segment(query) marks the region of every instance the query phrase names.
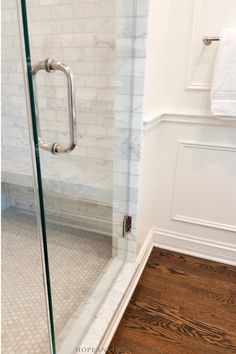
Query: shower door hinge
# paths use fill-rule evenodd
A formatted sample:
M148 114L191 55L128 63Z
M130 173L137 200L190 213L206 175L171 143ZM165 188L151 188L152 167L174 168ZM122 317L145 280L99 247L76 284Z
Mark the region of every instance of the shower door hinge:
M124 215L123 226L123 237L125 237L125 234L130 232L132 227L132 217L127 215L125 217Z

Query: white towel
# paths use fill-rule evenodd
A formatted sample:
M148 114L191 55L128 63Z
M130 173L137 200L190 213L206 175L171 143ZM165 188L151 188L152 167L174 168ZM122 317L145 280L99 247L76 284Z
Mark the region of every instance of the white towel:
M236 29L225 29L222 34L220 40L217 58L214 71L212 87L211 94L211 108L212 114L217 116L223 119L236 119Z

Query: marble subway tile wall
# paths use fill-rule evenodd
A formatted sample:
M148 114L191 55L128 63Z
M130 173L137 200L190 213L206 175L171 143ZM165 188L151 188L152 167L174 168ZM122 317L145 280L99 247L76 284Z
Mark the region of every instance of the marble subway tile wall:
M145 46L148 0L27 0L31 46L32 63L51 57L68 64L73 71L76 91L76 107L78 119L78 145L71 155L55 156L41 150L42 169L45 188L50 193L56 179L58 186L57 192L66 193L75 197L84 198L88 195L89 200L100 201L115 207L113 215L114 226L114 234L120 234L123 215L127 213L132 214L134 223L131 241L135 238L138 169L140 154L140 148L145 52ZM23 161L30 161L30 156L23 76L21 66L20 44L15 0L2 0L2 14L3 22L2 37L3 49L2 53L3 115L3 168L10 170L11 182L15 171L16 176L30 174ZM67 103L64 75L58 73L48 74L41 72L37 77L37 91L41 132L45 141L66 143L68 138ZM9 156L13 159L13 155L18 157L9 164ZM127 241L121 240L122 245ZM70 190L70 184L74 188ZM67 188L63 187L66 182Z
M78 145L71 155L63 156L51 156L47 152L41 151L43 176L46 180L55 178L69 183L76 179L80 184L80 170L87 170L88 178L87 183L90 187L99 184L102 188L112 190L112 180L114 133L114 98L117 74L115 64L117 55L115 46L116 36L116 1L79 1L75 0L45 1L27 0L32 64L50 57L68 64L73 71L76 91L76 104L78 123ZM5 1L3 3L3 81L3 125L4 129L3 142L4 147L7 151L17 149L26 154L25 159L30 159L28 146L29 142L25 103L25 96L21 66L20 48L16 8L16 1ZM49 75L41 72L37 76L37 93L39 105L39 117L42 136L45 141L67 143L68 139L67 96L65 78L62 74L56 73ZM66 175L61 167L65 163L69 164L71 160L70 173ZM112 193L108 201L112 202ZM54 172L49 170L54 166ZM54 163L55 159L61 163ZM97 173L97 169L104 172Z
M125 50L117 44L119 49L120 55L117 64L122 69L122 74L126 76L128 85L116 93L116 112L115 117L116 139L114 165L113 188L114 193L113 198L113 234L114 238L113 243L113 253L131 260L135 260L136 244L136 230L137 216L139 165L141 150L141 146L144 84L146 49L147 23L149 4L149 0L135 0L128 2L130 14L129 18L122 19L122 31L123 35L130 43L129 51ZM132 228L130 233L126 234L124 238L120 237L122 234L122 222L124 215L128 215L132 216Z

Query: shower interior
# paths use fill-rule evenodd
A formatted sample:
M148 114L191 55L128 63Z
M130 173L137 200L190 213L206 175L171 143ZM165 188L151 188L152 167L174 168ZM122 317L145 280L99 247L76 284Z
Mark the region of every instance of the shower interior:
M124 216L128 210L129 198L130 122L132 107L133 72L134 2L97 0L85 1L69 0L51 1L28 0L27 5L32 64L47 58L53 58L69 65L73 71L76 96L78 146L71 154L55 156L46 151L40 150L42 178L47 228L47 235L57 353L66 334L65 330L74 314L90 295L115 256L125 258L128 242L122 237ZM46 306L44 302L40 248L38 240L36 197L37 190L35 186L27 115L26 94L21 59L22 51L19 32L19 20L17 16L16 2L4 0L2 4L3 12L2 49L2 190L3 296L3 332L2 353L48 353ZM65 76L57 73L50 74L41 72L35 83L37 90L37 116L44 141L66 143L68 139L67 102Z

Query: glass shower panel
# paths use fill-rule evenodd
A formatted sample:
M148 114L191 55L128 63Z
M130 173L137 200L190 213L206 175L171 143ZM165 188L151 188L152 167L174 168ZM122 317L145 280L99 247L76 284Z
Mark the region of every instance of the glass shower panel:
M43 246L40 242L40 229L37 229L37 186L34 179L35 162L31 150L31 141L27 113L26 98L27 94L24 83L24 77L22 67L19 27L15 1L3 0L2 5L2 108L2 187L1 191L2 201L2 228L1 232L2 240L2 354L36 353L45 354L51 353L51 332L48 327L48 313L47 308L48 298L45 294L43 276L45 269L42 261L44 257Z
M39 140L43 190L52 295L55 333L58 353L72 327L75 314L81 313L84 304L102 278L113 258L126 256L127 241L122 222L127 213L129 198L128 192L130 149L130 121L132 109L132 75L134 15L135 8L132 1L114 0L102 0L80 1L76 0L42 1L28 0L27 5L29 37L32 67L32 77L34 84L34 99L36 103L37 136Z

